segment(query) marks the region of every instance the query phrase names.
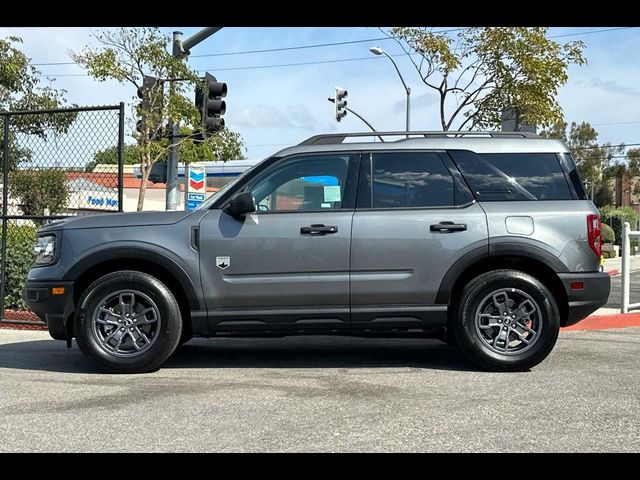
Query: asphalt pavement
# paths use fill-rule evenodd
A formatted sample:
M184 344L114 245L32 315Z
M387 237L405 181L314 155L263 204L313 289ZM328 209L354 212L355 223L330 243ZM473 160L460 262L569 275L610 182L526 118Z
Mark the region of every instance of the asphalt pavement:
M490 373L477 371L459 351L434 340L402 340L314 337L294 337L282 339L196 339L180 348L159 372L143 375L107 375L95 373L76 347L67 351L63 342L50 340L46 332L0 330L0 451L86 451L109 452L202 451L232 452L245 451L379 452L394 451L531 452L610 451L639 452L640 443L640 327L620 330L563 332L549 359L527 373Z

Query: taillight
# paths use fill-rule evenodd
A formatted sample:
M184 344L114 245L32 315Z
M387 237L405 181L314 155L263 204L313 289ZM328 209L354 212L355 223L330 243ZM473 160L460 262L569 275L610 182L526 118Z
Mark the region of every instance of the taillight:
M600 215L596 214L588 214L587 217L587 224L588 242L590 247L594 252L599 259L601 255L602 242L601 233L601 220Z

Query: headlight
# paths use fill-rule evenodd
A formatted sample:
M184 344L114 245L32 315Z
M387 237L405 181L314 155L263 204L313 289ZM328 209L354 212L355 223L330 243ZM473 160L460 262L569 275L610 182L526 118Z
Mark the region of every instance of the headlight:
M53 263L55 259L55 242L56 238L52 235L48 235L44 236L38 237L36 244L34 246L34 253L36 254L35 265L45 265Z

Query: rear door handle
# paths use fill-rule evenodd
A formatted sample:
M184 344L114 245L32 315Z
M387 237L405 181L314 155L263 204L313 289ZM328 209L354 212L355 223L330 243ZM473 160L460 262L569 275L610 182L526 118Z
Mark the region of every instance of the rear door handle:
M319 236L329 234L338 233L338 226L326 226L322 224L312 224L311 226L305 227L300 227L300 234L305 235Z
M459 231L463 231L467 230L467 224L459 223L459 224L452 222L448 221L444 221L437 224L430 225L430 231L441 231L445 232Z

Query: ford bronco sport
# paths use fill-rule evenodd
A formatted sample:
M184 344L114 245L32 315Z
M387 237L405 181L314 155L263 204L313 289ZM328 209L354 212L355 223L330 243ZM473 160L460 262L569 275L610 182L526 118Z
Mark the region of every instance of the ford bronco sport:
M51 337L68 342L75 337L80 350L104 372L147 372L159 368L178 346L193 337L292 335L425 336L446 332L441 338L458 345L481 369L510 371L528 369L542 361L552 350L561 326L574 324L607 302L611 279L598 269L602 241L598 209L588 199L569 151L562 142L525 133L477 132L411 132L406 140L388 141L406 132L379 133L386 142L362 142L369 133L318 135L269 157L218 191L194 211L125 213L62 219L39 229L35 262L22 293L30 308L47 323Z

